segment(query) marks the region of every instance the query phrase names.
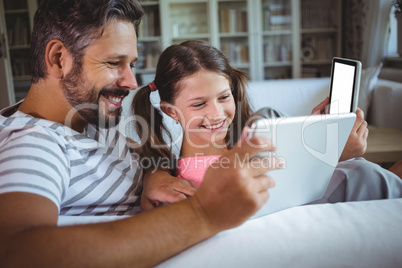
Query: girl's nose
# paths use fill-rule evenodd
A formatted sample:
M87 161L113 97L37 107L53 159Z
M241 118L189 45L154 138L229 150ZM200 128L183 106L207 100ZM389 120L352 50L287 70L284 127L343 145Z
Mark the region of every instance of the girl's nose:
M215 123L223 119L221 117L223 114L223 110L222 105L221 105L217 103L214 103L210 105L208 110L207 113L206 117L210 122L211 123Z

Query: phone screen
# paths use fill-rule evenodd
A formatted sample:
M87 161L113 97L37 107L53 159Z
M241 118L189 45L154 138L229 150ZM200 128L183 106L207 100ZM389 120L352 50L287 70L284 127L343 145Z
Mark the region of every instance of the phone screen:
M329 113L332 114L347 113L352 112L352 107L353 93L355 81L354 80L355 76L356 66L354 66L338 62L334 62L332 78L331 92L330 101L330 109Z

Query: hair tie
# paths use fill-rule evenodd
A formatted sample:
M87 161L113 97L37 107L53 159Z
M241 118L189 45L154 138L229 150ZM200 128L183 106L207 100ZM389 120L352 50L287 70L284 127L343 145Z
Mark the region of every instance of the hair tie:
M151 92L153 92L157 90L157 88L153 80L152 82L148 83L149 89L150 87Z

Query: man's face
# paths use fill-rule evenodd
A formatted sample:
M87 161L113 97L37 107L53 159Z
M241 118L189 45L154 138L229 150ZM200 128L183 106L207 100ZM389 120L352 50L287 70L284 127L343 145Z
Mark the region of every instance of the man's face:
M138 57L136 44L137 40L135 30L133 24L125 21L112 20L107 23L107 25L102 36L86 49L82 61L82 66L75 67L66 77L61 80L61 85L63 93L70 105L76 109L84 120L90 123L103 127L107 127L114 122L117 123L121 114L122 99L130 92L128 91L139 87L132 70Z

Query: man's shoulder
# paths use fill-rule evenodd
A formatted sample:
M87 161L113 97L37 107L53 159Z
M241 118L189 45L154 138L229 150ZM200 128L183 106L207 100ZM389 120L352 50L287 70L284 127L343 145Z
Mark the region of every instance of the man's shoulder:
M7 143L35 143L39 144L48 143L54 143L60 145L67 143L65 138L67 134L65 130L62 125L57 123L42 119L32 117L25 115L21 113L21 114L14 115L7 117L0 115L0 146L3 146Z

